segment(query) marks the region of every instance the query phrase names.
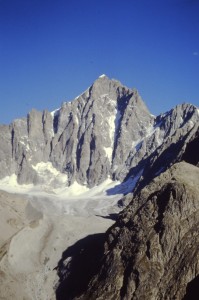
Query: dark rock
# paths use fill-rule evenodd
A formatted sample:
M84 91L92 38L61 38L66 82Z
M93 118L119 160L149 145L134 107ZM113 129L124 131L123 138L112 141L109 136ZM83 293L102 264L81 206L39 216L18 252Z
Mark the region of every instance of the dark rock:
M102 259L100 270L92 279L86 292L80 297L75 299L143 299L151 300L174 299L197 299L192 297L198 283L199 269L198 261L199 255L199 168L183 162L174 165L167 171L156 178L135 197L127 208L123 211L113 227L108 231L105 246L105 253Z

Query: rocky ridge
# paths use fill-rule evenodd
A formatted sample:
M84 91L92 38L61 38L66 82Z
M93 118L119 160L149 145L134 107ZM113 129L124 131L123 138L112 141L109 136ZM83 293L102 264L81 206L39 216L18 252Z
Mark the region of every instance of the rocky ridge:
M131 193L125 197L130 203L119 216L118 220L107 232L103 250L96 254L97 259L91 270L87 275L87 280L82 288L71 289L67 276L60 285L58 291L58 300L67 299L80 299L84 300L91 299L127 299L167 300L171 299L184 300L190 299L195 300L199 297L197 286L199 275L198 263L199 253L198 221L199 203L198 193L199 179L199 154L199 125L197 117L198 110L193 107L184 104L157 118L158 126L164 134L164 139L155 150L149 156L145 156L129 171L131 175L136 174L143 168L142 173L134 191L134 197ZM146 136L142 141L148 148L149 143ZM103 248L100 243L98 249ZM152 139L155 143L155 134ZM75 257L74 261L80 259ZM84 249L83 253L88 251Z
M119 81L111 79L104 75L98 78L86 91L71 102L62 103L61 108L51 113L47 111L41 112L33 110L28 114L27 118L18 119L8 126L0 126L0 135L2 142L0 149L0 158L1 178L15 174L18 182L22 183L46 184L54 187L69 186L75 181L82 185L92 187L99 184L109 177L115 180L122 181L136 176L140 177L146 169L147 164L154 163L163 152L173 144L177 144L187 133L191 139L191 130L198 124L199 112L197 108L188 104L180 105L165 114L155 117L151 115L137 91L123 86Z
M196 287L198 283L199 273L199 234L199 168L184 162L174 164L174 165L165 172L157 177L139 193L132 200L129 206L120 214L119 218L113 226L108 230L106 241L104 245L104 253L100 261L100 268L98 268L97 273L91 280L87 290L82 296L77 295L71 299L125 299L127 300L132 299L163 300L175 299L179 300L186 299L198 299L199 293Z

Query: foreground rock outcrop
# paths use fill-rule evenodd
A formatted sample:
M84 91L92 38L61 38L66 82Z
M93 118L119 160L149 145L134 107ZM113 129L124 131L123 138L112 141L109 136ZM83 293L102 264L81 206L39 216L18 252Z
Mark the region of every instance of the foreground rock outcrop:
M100 268L90 282L87 291L82 295L76 295L76 299L123 299L127 300L132 299L160 300L165 299L198 299L199 291L194 297L194 284L197 285L199 276L199 168L184 162L181 162L174 165L167 171L156 178L148 185L135 197L127 208L120 214L119 218L108 232Z

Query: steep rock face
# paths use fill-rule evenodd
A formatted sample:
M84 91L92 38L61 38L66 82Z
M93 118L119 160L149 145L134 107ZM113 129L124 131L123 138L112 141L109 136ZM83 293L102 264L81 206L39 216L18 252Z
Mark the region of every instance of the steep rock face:
M9 138L10 143L7 143L6 151L9 149L9 152L4 153L7 155L8 167L9 165L13 166L8 174L1 173L1 177L15 173L17 175L19 183L37 183L37 175L35 171L31 166L41 161L46 162L49 160L49 156L51 147L50 145L53 134L52 127L52 123L53 119L50 113L46 111L42 113L35 110L33 110L28 114L27 118L15 120L9 127L10 131ZM12 151L12 156L8 155Z
M144 161L145 166L143 170L142 176L138 182L134 193L138 192L155 177L159 175L162 172L166 170L175 163L184 160L192 164L196 165L199 161L199 148L198 141L199 133L198 110L191 106L183 105L181 106L177 106L175 109L168 113L170 121L170 126L167 125L168 119L167 115L163 117L162 125L163 127L163 132L167 132L169 127L169 135L165 134L163 141L158 148L144 160L140 162L137 166L131 170L132 174L136 172L136 168L138 169L140 168L139 164L142 166ZM175 114L176 116L176 110L178 114L178 118L182 121L178 124L178 128L172 129L170 128L175 126L176 118L172 115Z
M81 184L91 187L99 184L109 177L113 179L122 181L129 178L133 180L140 177L146 170L148 164L155 164L156 159L162 155L171 145L176 144L178 148L182 148L181 141L184 135L188 134L187 143L192 137L191 130L198 125L199 117L198 109L191 105L186 104L178 106L169 112L156 118L150 114L144 103L136 90L125 87L119 81L110 79L104 75L98 78L91 87L71 102L62 103L61 108L52 113L46 111L40 112L33 110L28 114L27 118L15 120L10 126L0 126L0 135L3 142L0 147L0 178L16 174L19 183L47 183L67 186L76 181ZM54 180L55 176L59 177L59 173L63 174L62 178ZM167 161L173 162L172 155Z
M16 173L19 183L38 183L40 180L34 166L41 162L51 162L54 168L63 173L69 178L64 185L69 185L75 180L82 184L86 184L90 186L98 184L114 173L117 178L123 178L121 170L123 168L131 147L131 141L143 136L146 130L146 127L153 123L153 118L148 111L136 90L132 90L122 86L120 82L112 80L105 76L100 76L88 90L71 102L62 104L62 107L53 113L45 111L43 113L33 110L28 114L27 118L16 120L9 126L1 127L2 136L5 142L1 149L1 178ZM130 139L130 143L126 142Z
M198 299L198 293L193 297L194 282L198 282L199 268L199 197L199 169L192 165L182 162L172 166L170 169L163 173L142 190L132 201L130 205L121 213L119 218L115 224L107 233L107 239L105 245L105 251L100 269L90 283L87 292L80 296L76 299L141 299L153 300L172 299L190 299L189 296L192 295L193 299Z
M54 139L53 144L53 149L51 155L51 160L56 167L60 169L60 158L62 167L61 171L67 173L70 183L75 179L81 183L86 183L90 186L98 184L106 179L110 175L118 179L123 179L128 171L127 167L123 176L122 170L125 166L125 163L132 147L132 141L145 134L146 128L152 124L154 119L148 111L136 90L131 90L123 86L117 81L108 79L105 75L96 81L91 88L69 104L67 102L56 114L56 128L58 140ZM56 153L62 153L59 158Z

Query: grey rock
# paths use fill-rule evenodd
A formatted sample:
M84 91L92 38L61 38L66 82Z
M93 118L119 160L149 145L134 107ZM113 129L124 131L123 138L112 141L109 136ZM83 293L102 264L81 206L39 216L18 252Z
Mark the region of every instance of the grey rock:
M192 163L191 157L195 153L195 158L196 162L199 159L198 156L199 147L197 146L199 133L198 111L195 107L191 105L184 104L178 106L165 115L158 117L158 121L160 128L161 136L163 133L162 143L156 148L154 152L144 159L144 167L143 171L142 176L139 181L136 188L138 191L147 184L155 177L159 175L162 172L166 170L175 163L185 159L185 154L187 151L187 147L190 147L190 143L195 140L196 145L194 150L192 145L192 154L188 154L186 161ZM140 163L142 168L143 163L142 160ZM131 172L135 172L135 170L131 170ZM140 168L137 165L136 168Z
M53 113L46 111L40 112L33 109L26 118L15 120L10 126L0 126L0 133L2 142L0 148L0 178L16 174L19 183L31 183L38 184L44 181L34 168L37 164L50 162L54 168L66 176L65 186L71 185L74 181L92 187L99 184L109 177L113 179L122 181L139 177L147 172L148 165L154 165L156 173L161 170L157 162L159 157L174 144L178 145L182 155L187 143L192 137L192 129L198 125L199 119L198 109L192 105L186 104L180 105L169 112L156 118L149 112L137 91L124 86L118 81L101 75L86 91L71 102L66 102ZM167 160L171 165L175 160L171 158ZM188 135L183 143L180 141Z
M12 159L13 154L12 151L12 134L10 129L9 126L1 125L0 128L0 137L1 141L0 154L0 170L1 170L0 174L0 178L11 175L14 171L15 170L14 163Z

